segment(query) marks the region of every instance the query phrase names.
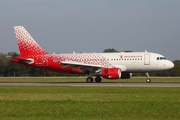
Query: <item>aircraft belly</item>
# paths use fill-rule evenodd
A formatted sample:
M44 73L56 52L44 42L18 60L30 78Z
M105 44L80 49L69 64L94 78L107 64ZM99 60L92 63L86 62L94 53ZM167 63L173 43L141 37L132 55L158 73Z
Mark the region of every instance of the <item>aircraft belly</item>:
M127 64L126 67L127 67L127 71L136 72L146 72L154 70L154 67L150 65L134 64Z

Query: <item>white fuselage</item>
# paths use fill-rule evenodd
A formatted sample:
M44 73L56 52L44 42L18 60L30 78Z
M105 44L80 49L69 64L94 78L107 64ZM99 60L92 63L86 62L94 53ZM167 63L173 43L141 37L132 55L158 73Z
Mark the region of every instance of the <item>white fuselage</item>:
M51 60L56 61L60 61L62 65L71 66L79 66L86 67L88 70L88 67L93 68L93 67L100 68L120 68L121 70L121 72L142 72L157 71L170 69L174 67L174 65L171 61L167 60L166 59L164 56L156 53L146 52L128 52L130 53L124 52L121 52L117 53L84 53L64 54L51 54L47 55L47 58L51 58Z
M110 63L115 67L121 68L121 71L136 72L141 72L146 71L146 72L150 71L154 71L165 70L170 69L174 67L174 65L171 61L167 60L166 59L165 57L161 55L156 53L146 52L134 52L126 53L120 52L122 53L102 53L102 57L103 55L109 63Z

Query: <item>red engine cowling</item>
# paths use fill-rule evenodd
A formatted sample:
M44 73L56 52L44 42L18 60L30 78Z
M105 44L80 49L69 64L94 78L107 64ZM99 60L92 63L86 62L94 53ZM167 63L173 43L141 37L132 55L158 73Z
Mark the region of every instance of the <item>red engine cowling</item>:
M122 72L121 74L121 70L118 68L102 68L101 70L101 74L103 78L112 79L120 79L118 78L124 79L131 78L131 73L126 72Z
M121 72L119 68L103 68L102 67L101 72L103 78L113 79L117 79L121 78Z

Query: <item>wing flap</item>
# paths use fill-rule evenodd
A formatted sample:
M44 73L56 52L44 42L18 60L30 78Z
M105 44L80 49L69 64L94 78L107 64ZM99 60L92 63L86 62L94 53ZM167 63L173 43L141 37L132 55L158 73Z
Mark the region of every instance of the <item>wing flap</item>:
M90 67L101 68L106 66L101 65L89 64L75 61L61 61L61 64L65 65L74 66L83 66Z

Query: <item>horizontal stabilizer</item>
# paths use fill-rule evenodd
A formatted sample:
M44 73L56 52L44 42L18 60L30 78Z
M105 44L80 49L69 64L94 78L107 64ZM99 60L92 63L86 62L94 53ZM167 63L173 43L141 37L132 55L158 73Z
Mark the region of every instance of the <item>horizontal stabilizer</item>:
M29 64L30 64L34 63L34 59L30 58L21 58L15 57L12 59L14 59L25 62Z

